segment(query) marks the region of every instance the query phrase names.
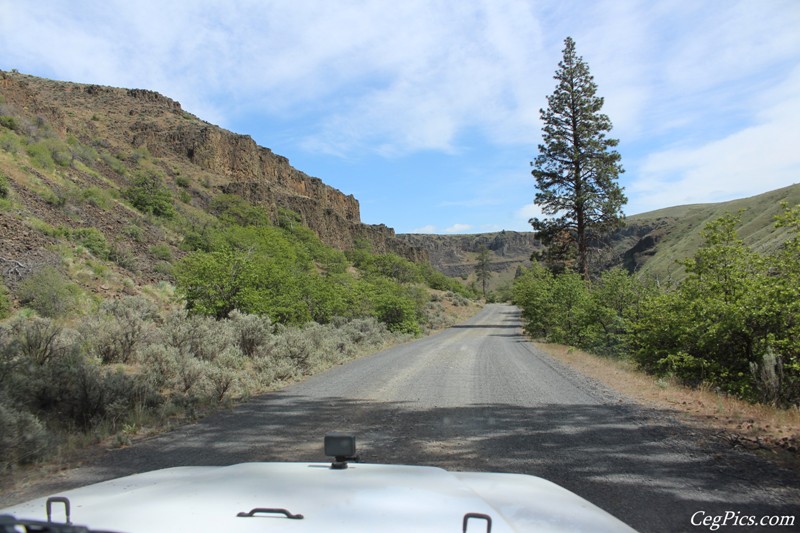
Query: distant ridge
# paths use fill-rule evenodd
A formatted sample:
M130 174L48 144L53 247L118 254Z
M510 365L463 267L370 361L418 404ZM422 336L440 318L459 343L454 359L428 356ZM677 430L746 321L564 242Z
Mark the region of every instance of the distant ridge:
M683 205L661 209L628 217L626 227L618 231L611 239L610 257L601 267L622 266L633 272L663 278L681 279L684 275L684 268L676 262L692 256L702 242L701 231L707 223L727 213L740 213L742 221L737 233L749 247L760 252L770 252L776 250L787 239L788 233L784 228L774 228L775 216L782 212L781 203L785 202L792 206L800 203L800 183L746 198L717 203Z
M609 238L609 247L594 264L594 272L618 266L637 274L677 280L684 276L684 268L677 262L692 256L702 241L700 232L707 223L727 213L741 213L740 237L753 249L762 252L774 251L786 240L787 232L774 227L774 217L782 211L781 201L793 205L800 203L800 183L747 198L717 203L685 205L665 208L628 217L625 226ZM532 232L505 232L464 235L401 234L397 237L416 247L425 249L435 267L449 275L467 278L474 275L477 253L485 246L492 254L493 269L496 274L494 285L510 281L519 266L529 266L532 253L541 247Z

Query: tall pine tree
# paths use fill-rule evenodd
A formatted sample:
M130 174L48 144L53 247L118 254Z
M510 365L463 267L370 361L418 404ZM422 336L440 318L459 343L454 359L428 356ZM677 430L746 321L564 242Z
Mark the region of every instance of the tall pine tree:
M490 256L488 248L484 246L479 252L475 269L476 277L477 281L481 282L484 300L487 298L487 284L490 279L492 274L490 269L491 265Z
M619 141L606 136L613 126L607 115L600 113L604 100L596 95L597 87L586 63L576 53L574 40L567 36L562 58L554 77L558 82L555 92L547 98L549 108L539 110L543 125L542 144L538 145L538 155L532 163L537 190L534 202L547 217L529 220L547 248L548 259L552 262L569 266L572 261L576 269L586 278L589 274L589 250L591 241L620 225L623 219L621 208L628 201L616 180L623 171L620 154L614 150Z

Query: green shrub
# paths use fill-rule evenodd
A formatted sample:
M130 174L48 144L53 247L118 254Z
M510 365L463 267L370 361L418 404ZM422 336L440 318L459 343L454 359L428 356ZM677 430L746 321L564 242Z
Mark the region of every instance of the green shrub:
M241 313L236 309L229 314L230 326L232 327L236 344L243 354L249 357L254 357L270 340L273 330L273 326L271 321L268 317Z
M154 245L149 248L149 252L158 259L164 261L170 261L173 259L172 254L172 250L168 245L164 244L157 244L159 245Z
M46 146L42 141L28 145L26 148L26 152L34 165L44 170L54 170L56 162L53 159L52 154L48 146Z
M175 214L175 210L171 193L164 185L163 180L158 175L151 172L141 172L133 181L131 187L126 190L125 196L135 208L144 213L166 218L172 218Z
M661 289L641 282L618 270L603 273L599 279L588 284L569 272L554 276L536 263L516 279L513 289L515 303L521 307L527 330L534 335L615 356L632 357L646 372L671 376L690 386L706 384L743 399L768 402L783 406L800 405L800 293L800 207L784 207L784 213L777 218L777 225L790 228L791 236L782 249L771 255L755 253L737 237L738 215L725 215L707 224L702 231L703 242L693 257L683 262L687 275L678 286Z
M416 264L406 259L395 254L384 254L373 257L367 269L371 273L376 273L394 280L400 283L412 283L422 281L422 277Z
M12 154L16 154L21 150L22 144L18 136L14 133L10 131L0 131L0 148L8 153Z
M19 125L15 117L9 116L0 116L0 127L15 131L19 129Z
M101 304L98 314L84 322L83 334L86 345L90 346L90 351L106 363L117 362L128 363L134 360L138 349L143 343L157 316L157 309L153 303L141 297L135 296L128 296L118 299L106 300Z
M387 326L390 331L416 335L421 333L417 319L417 311L414 302L408 298L395 294L385 294L377 298L374 312L376 317Z
M100 259L109 259L111 249L105 235L97 229L93 227L87 228L79 228L72 231L70 237L73 241L83 246L88 250L96 257Z
M66 357L73 354L78 348L76 343L77 333L72 330L66 330L51 318L27 317L20 316L13 318L5 332L3 349L9 357L20 357L28 364L42 366L51 361Z
M77 306L80 289L74 284L70 282L57 270L52 267L45 267L23 280L17 287L17 295L22 304L29 307L45 317L61 317L73 311Z
M50 438L44 426L36 416L31 413L19 410L11 406L0 402L0 426L3 430L0 434L0 472L5 472L20 464L28 464L33 463L45 456L50 444Z
M9 197L10 189L8 178L4 175L0 173L0 198L4 199Z
M0 320L7 318L11 314L12 305L10 297L8 290L4 284L0 281Z
M437 270L429 263L424 263L418 266L420 274L430 288L437 290L447 291L458 294L463 298L475 296L473 292L465 285L457 280L449 277Z
M134 225L129 225L122 229L122 234L136 242L142 242L143 238L143 231L141 227Z
M263 208L252 204L240 196L233 194L219 194L214 197L210 204L209 211L220 219L230 224L242 226L266 226L270 225L270 220L267 211Z
M582 312L582 319L584 323L584 331L581 347L603 355L624 356L629 352L628 339L632 322L639 316L643 301L655 293L655 286L649 286L637 278L630 275L623 269L617 268L602 273L599 279L590 285L590 299Z
M241 309L247 312L251 311L241 300L244 295L250 274L255 267L249 257L231 252L196 252L188 255L176 264L174 273L178 282L178 289L186 301L187 308L193 312L223 318L235 309Z

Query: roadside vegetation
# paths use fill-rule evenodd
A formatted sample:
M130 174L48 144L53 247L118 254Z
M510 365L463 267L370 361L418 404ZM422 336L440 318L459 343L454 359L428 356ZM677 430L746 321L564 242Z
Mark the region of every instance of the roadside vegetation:
M620 226L625 196L616 182L622 170L616 140L607 137L612 122L600 111L603 105L586 63L576 54L574 41L568 37L555 79L559 82L541 115L544 126L532 173L538 186L535 201L546 217L530 220L546 247L532 267L521 272L514 283L512 301L521 307L526 328L531 336L551 342L578 347L601 355L633 361L640 369L660 377L669 377L691 387L707 386L745 401L767 403L784 408L800 406L800 205L785 209L776 219L776 230L791 232L790 239L776 254L760 253L748 248L735 232L741 224L740 215L725 215L707 224L701 234L702 243L694 256L682 262L687 277L675 284L662 284L656 279L630 275L621 268L606 270L593 279L590 275L589 247L602 241L601 236Z
M31 274L15 287L15 296L23 307L13 313L7 288L0 291L0 312L9 317L0 327L0 471L52 457L103 439L119 446L127 444L133 435L191 420L207 412L415 336L445 327L477 308L468 289L424 265L416 264L394 255L373 255L365 246L348 255L322 245L311 231L300 225L285 229L265 224L258 226L223 225L208 234L201 247L175 262L176 296L165 301L138 295L96 300L55 268L48 267Z
M42 118L31 119L17 107L0 100L0 211L8 240L3 249L35 250L23 260L12 254L0 255L0 473L37 461L56 459L79 447L98 442L121 446L137 435L194 419L208 412L392 344L451 325L477 309L475 291L424 264L412 262L398 255L377 253L364 241L345 253L326 245L289 209L266 210L237 196L213 191L206 175L184 163L153 157L146 148L111 144L106 139L90 137L103 120L93 115L85 131L66 136Z
M571 271L555 274L537 263L517 277L513 291L513 301L521 307L526 330L535 338L581 348L591 352L634 362L641 369L656 376L673 379L691 387L706 387L744 400L797 409L800 405L800 235L800 205L791 208L785 204L783 214L777 217L776 226L790 230L792 236L776 254L763 254L748 249L737 235L738 216L726 215L708 224L702 232L703 243L694 256L683 262L688 276L675 285L662 285L655 280L633 276L620 269L611 270L590 281Z
M2 470L58 454L60 443L90 443L113 435L112 444L123 445L141 429L163 426L192 419L214 407L255 394L396 342L399 338L374 317L333 320L326 324L309 323L297 328L274 323L268 317L234 312L222 320L188 313L181 309L162 314L151 301L137 295L103 302L98 312L68 323L23 312L0 327L0 423L4 429L0 441L0 466Z
M92 296L63 272L67 263L31 272L10 291L0 286L0 314L11 317L0 324L0 441L0 471L52 456L66 449L109 438L114 445L125 445L135 433L193 419L208 411L412 337L445 327L475 309L474 294L458 281L443 276L427 264L417 264L394 254L375 255L364 242L347 254L324 245L311 230L299 223L294 213L283 211L278 225L271 224L265 212L237 197L222 195L212 205L217 218L200 233L186 235L182 259L173 260L168 246L153 251L174 273L172 296L157 298L136 295L102 299ZM99 231L63 231L63 239L97 261L109 259L109 246ZM21 307L12 310L12 295Z

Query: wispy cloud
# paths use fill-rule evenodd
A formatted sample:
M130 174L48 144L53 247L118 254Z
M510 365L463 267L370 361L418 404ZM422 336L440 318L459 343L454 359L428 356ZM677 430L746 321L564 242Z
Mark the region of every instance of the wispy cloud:
M763 107L754 115L755 124L718 139L714 139L700 145L657 151L645 158L637 177L629 187L629 193L633 198L632 212L640 212L670 205L718 201L751 195L800 181L800 135L797 128L797 121L800 116L800 66L784 82L765 93L759 103Z
M671 101L693 93L704 99L699 106L686 106L691 113L725 104L703 98L704 91L735 83L750 72L797 56L800 32L775 31L800 22L800 12L795 1L764 0L773 10L747 1L716 5L629 1L601 2L594 5L546 3L534 5L524 0L483 1L473 3L413 0L391 4L378 0L338 3L264 1L223 5L214 1L128 1L20 3L4 0L2 31L16 46L2 52L7 60L45 67L66 78L134 86L143 81L182 100L188 109L222 119L232 111L313 116L316 126L300 141L307 149L345 156L355 150L372 150L391 157L419 150L456 151L461 134L471 130L499 143L531 142L537 135L538 109L555 84L551 78L565 35L572 34L596 75L618 134L629 136L647 135L650 130L701 118L682 117Z
M517 207L535 194L526 164L534 157L541 127L538 113L556 84L552 78L567 34L576 38L578 52L590 64L621 149L631 213L681 202L709 201L800 181L800 163L797 159L800 81L800 4L795 0L733 0L722 2L619 0L590 2L510 0L413 0L391 3L380 0L350 0L342 2L265 0L224 3L214 0L138 0L18 2L0 0L0 66L60 79L157 90L182 102L184 108L212 122L263 138L268 147L277 139L296 153L326 158L322 170L360 157L385 162L439 156L453 162L441 178L458 196L443 203L441 195L431 195L429 210L446 207L465 211L426 219L441 229L455 219L478 229L491 222L490 202L498 201L496 212L519 220L531 218L530 207Z
M64 78L136 87L142 80L181 100L188 109L223 116L235 109L267 114L298 114L315 117L316 127L302 142L309 148L340 154L367 149L393 156L417 150L454 151L458 136L467 128L478 128L490 137L518 139L519 132L528 131L538 95L536 76L541 37L536 18L526 1L510 0L476 3L411 1L389 4L381 0L329 3L316 1L223 3L184 1L164 3L152 0L133 3L120 0L76 5L73 1L22 4L4 0L2 32L16 43L13 50L3 50L5 60L46 69Z
M437 229L435 225L430 224L418 228L412 229L409 233L428 234L432 234L436 233Z
M472 225L460 223L457 223L445 229L444 232L450 234L460 233L464 233L472 229Z

